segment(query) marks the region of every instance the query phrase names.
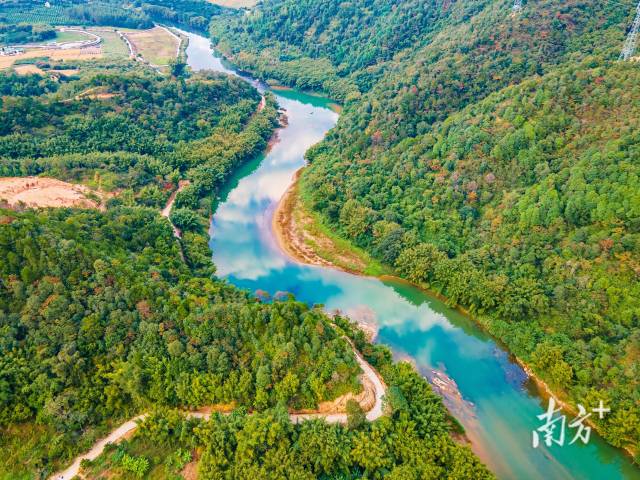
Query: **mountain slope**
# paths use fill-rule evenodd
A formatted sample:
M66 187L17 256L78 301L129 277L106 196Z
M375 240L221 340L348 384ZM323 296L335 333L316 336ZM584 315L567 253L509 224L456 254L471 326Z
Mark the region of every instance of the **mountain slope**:
M215 19L212 34L246 69L289 82L292 59L271 57L276 47L294 53L297 64L303 80L327 75L328 82L310 81L307 85L328 90L347 99L342 119L326 140L309 152L310 167L303 173L304 193L337 231L390 265L407 278L444 292L452 302L467 306L555 389L574 403L602 398L611 402L615 414L600 427L613 444L637 449L640 439L638 348L639 333L638 230L638 67L615 62L634 9L616 2L531 0L519 14L511 12L511 2L409 2L405 6L417 14L424 7L432 9L422 33L385 55L376 50L376 35L343 29L318 35L303 18L305 10L285 0L269 2L249 16ZM360 2L351 2L354 26L368 17L369 8L380 8L381 23L394 27L393 3ZM277 43L264 37L266 17L278 25ZM361 62L360 52L377 51L375 61ZM351 55L335 56L341 51L341 45L351 45Z
M263 97L246 82L225 75L185 73L180 77L162 76L143 67L124 70L116 65L51 84L43 78L0 74L4 95L0 100L0 174L16 176L44 175L92 186L110 198L99 209L27 209L25 205L0 206L0 450L2 478L44 478L63 467L117 424L142 412L154 412L140 434L148 442L135 452L124 444L95 463L82 466L82 474L95 479L103 461L112 462L108 474L144 478L176 478L196 447L202 454L199 469L203 478L304 478L356 476L455 474L484 479L494 478L467 447L453 442L459 429L426 381L407 364L394 364L387 349L372 345L347 321L290 299L265 303L215 277L206 232L213 198L233 170L265 148L276 124L277 112L272 97ZM346 335L382 374L390 390L383 417L368 423L358 404L350 405L348 428L317 422L292 425L286 414L288 409L315 409L320 402L361 390L360 368ZM181 412L194 408L235 410L232 415L199 422L181 419ZM183 231L177 239L168 221L159 214L173 190L176 207L170 220ZM308 445L323 445L326 437L333 439L333 449L304 448Z
M620 64L591 68L585 63L530 80L497 93L434 126L432 133L405 141L388 151L380 147L373 162L341 163L340 158L318 149L306 178L316 208L332 218L344 234L399 270L407 279L430 286L485 318L489 328L556 388L581 402L606 397L618 412L604 427L609 439L617 445L638 444L637 394L640 386L638 365L640 270L640 170L640 104L637 96L640 73L635 65Z

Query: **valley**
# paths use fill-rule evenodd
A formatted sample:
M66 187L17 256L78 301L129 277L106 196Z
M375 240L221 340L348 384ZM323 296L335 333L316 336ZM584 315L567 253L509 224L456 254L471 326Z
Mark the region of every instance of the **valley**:
M1 478L260 478L579 478L640 478L637 460L640 425L638 204L639 71L634 55L635 10L631 3L569 0L446 2L410 0L216 2L153 0L142 4L103 0L90 5L74 0L43 6L20 0L0 0L0 430ZM553 400L566 418L569 436L582 421L591 435L554 443L538 420Z

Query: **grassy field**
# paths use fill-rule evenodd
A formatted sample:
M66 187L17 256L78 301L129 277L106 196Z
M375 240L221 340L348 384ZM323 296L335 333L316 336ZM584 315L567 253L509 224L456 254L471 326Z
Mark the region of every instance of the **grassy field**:
M154 27L154 29L130 32L127 32L126 35L130 42L134 45L136 52L152 65L158 65L156 66L166 65L177 57L179 41L175 36L160 27Z
M98 35L102 38L101 48L104 57L111 59L120 58L124 59L129 57L129 50L125 43L114 30L101 27L102 28L90 29L88 30Z
M93 38L89 35L80 32L74 31L66 31L62 32L57 30L56 37L53 41L60 43L75 42L91 40Z
M76 31L56 31L56 37L42 42L34 42L34 44L47 44L52 42L63 43L78 42L90 40L94 39L89 35Z
M257 0L209 0L211 3L225 7L230 8L250 8L257 4Z
M191 466L192 453L185 449L174 449L170 447L159 445L134 435L131 439L122 442L116 446L110 446L94 461L86 463L82 471L86 478L113 478L128 479L143 478L151 480L169 479L174 480L197 477L187 474L190 469L195 474L196 461ZM127 468L127 464L137 463L137 476L131 468ZM128 463L125 458L129 459Z
M33 473L40 469L41 459L46 458L55 447L56 432L51 428L33 424L24 424L20 425L14 425L4 428L0 428L0 457L2 461L0 465L0 480L32 480L36 478ZM56 458L50 468L55 469L61 467L60 462Z

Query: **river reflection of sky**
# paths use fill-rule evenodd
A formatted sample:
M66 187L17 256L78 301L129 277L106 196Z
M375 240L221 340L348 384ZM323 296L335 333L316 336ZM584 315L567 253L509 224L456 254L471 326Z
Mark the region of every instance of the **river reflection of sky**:
M273 242L271 231L271 216L275 205L287 188L295 171L304 164L304 153L309 146L320 141L328 129L335 124L338 115L330 110L322 110L314 116L315 125L320 124L320 128L308 129L298 127L300 118L308 116L317 109L311 105L278 96L279 103L285 110L291 122L291 127L279 131L279 141L273 145L266 159L256 171L241 179L222 204L218 206L212 227L215 235L211 243L219 276L230 276L242 282L253 281L273 275L286 266L285 258ZM255 242L255 238L261 238L263 242ZM292 293L299 289L289 288ZM270 255L264 253L268 248Z
M219 275L237 286L253 291L266 290L273 295L278 291L289 291L304 301L324 304L328 311L340 308L343 312L362 316L379 324L379 341L411 357L418 368L441 367L455 380L464 399L473 402L474 419L467 415L463 421L476 451L503 478L560 478L637 478L638 471L619 453L595 438L584 448L572 446L550 452L545 449L531 450L530 437L537 416L541 411L541 399L522 388L522 372L473 322L416 289L398 283L357 277L341 272L291 263L275 245L269 229L274 204L285 190L294 171L304 163L303 154L310 145L317 142L336 121L338 115L325 109L315 109L311 104L319 104L320 100L308 98L294 92L279 92L278 102L288 110L290 127L280 132L281 138L258 168L246 171L217 211L213 223L212 248ZM288 97L304 98L306 104ZM194 41L193 49L200 45Z

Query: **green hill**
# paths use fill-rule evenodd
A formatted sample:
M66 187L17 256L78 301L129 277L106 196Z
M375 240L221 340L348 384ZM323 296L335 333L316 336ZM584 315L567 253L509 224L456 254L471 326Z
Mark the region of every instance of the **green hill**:
M616 61L634 11L632 3L588 1L530 1L516 14L507 1L453 2L295 2L285 0L267 2L250 15L214 19L211 34L238 64L261 75L304 87L322 89L347 101L338 126L309 154L310 166L303 175L306 196L336 231L390 265L407 278L440 291L454 303L469 307L475 316L555 389L574 403L596 398L608 399L617 414L599 427L613 445L637 448L640 442L639 299L638 267L640 259L638 193L638 65Z
M418 478L452 472L460 478L493 478L468 447L453 442L460 429L424 379L407 364L394 364L387 348L372 345L347 321L290 299L265 303L215 277L206 235L212 202L231 172L264 149L278 121L275 103L269 95L260 111L261 95L244 81L224 75L188 73L176 78L141 69L112 67L53 82L41 77L0 73L0 175L20 177L38 175L89 185L106 197L100 210L0 208L0 457L0 478L47 478L127 419L144 412L152 413L133 438L83 468L92 479L105 472L138 478L179 478L185 463L197 460L201 478L329 478L391 475ZM320 402L361 390L359 367L346 335L382 374L389 388L384 418L367 423L358 404L350 407L348 427L317 421L292 425L287 410L315 409ZM179 240L160 211L181 180L191 182L177 194L171 221L183 230ZM183 418L184 410L221 406L234 411L230 416L214 415L210 421Z

